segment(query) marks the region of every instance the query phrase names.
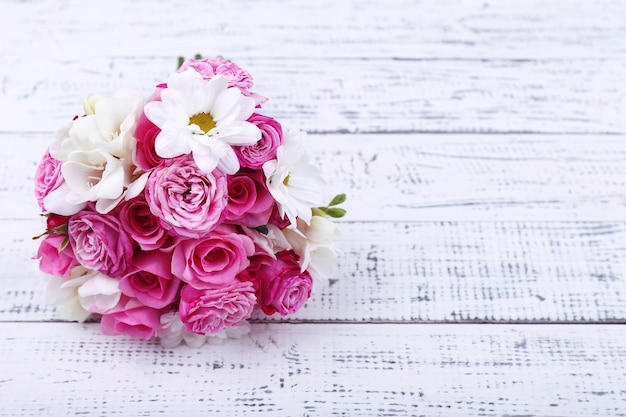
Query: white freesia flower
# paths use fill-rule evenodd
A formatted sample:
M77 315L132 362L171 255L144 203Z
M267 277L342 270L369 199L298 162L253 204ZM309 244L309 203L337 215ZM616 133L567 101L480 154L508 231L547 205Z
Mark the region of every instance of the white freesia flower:
M292 227L296 227L296 217L302 219L307 225L310 221L312 216L311 208L322 205L322 190L324 183L320 169L310 161L310 153L305 141L305 133L298 130L290 130L284 133L282 145L277 148L277 159L266 162L262 167L267 180L268 189L277 202L281 217L287 216L291 223Z
M86 274L87 270L81 266L77 266L72 271L70 277L49 276L48 284L46 294L47 304L56 307L57 311L62 319L83 322L91 316L91 312L86 309L81 305L78 294L78 288L86 282L89 278Z
M161 158L172 158L180 155L192 153L194 160L199 168L206 173L213 171L216 167L226 174L235 174L239 169L239 161L230 145L252 145L261 138L261 133L257 126L246 121L253 113L255 106L254 99L244 96L238 88L228 88L225 76L217 75L208 81L204 80L201 74L190 68L181 73L174 73L167 79L167 88L161 92L161 101L153 101L146 104L144 111L149 120L162 130L155 139L155 151Z
M170 348L175 347L181 344L183 340L183 335L185 331L184 325L178 312L169 312L160 316L161 327L158 331L158 335L161 345L166 348Z
M94 95L88 97L85 101L84 106L87 114L74 120L66 126L58 130L55 142L50 147L51 156L63 162L73 159L76 153L92 151L98 149L120 158L128 157L133 145L133 136L138 118L141 114L143 100L140 92L129 89L119 89L110 99Z
M318 280L329 277L333 272L336 262L337 251L335 241L340 237L339 229L336 224L324 217L314 215L308 225L299 219L297 225L297 229L284 229L283 233L295 252L299 255L301 268L304 272L305 269L311 273L312 277Z
M86 99L84 105L87 115L77 119L57 132L57 138L50 148L50 155L62 162L61 172L65 181L63 185L47 195L44 201L45 207L51 212L63 215L71 215L84 208L87 202L95 202L97 212L104 213L110 211L124 198L131 199L142 191L148 176L133 165L135 146L134 130L143 105L140 93L133 90L119 90L110 99L92 95Z
M107 276L95 271L87 275L87 279L77 289L79 300L83 308L94 313L103 314L112 309L119 303L121 296L121 292L118 287L118 280Z

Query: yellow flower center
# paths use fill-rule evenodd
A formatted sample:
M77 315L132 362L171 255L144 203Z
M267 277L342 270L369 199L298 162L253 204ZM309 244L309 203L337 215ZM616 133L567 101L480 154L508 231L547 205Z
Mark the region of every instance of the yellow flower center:
M287 186L290 178L290 177L289 173L284 179L283 182L284 186Z
M202 112L194 115L189 119L189 125L194 124L198 126L205 133L207 133L217 125L210 114Z

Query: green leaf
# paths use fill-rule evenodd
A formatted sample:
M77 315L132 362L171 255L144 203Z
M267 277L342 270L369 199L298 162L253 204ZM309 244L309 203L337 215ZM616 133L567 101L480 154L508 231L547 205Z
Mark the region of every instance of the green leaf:
M346 210L339 208L329 208L326 210L326 214L331 217L336 218L340 218L346 215Z
M199 60L203 58L202 57L201 54L196 54L194 57L195 60Z
M177 65L177 69L179 69L181 67L185 60L183 56L179 56L178 58Z
M347 194L343 193L335 196L329 204L329 207L332 206L338 205L344 203L346 200L346 195Z
M58 253L60 253L68 246L70 242L69 237L66 237L62 243L58 250Z

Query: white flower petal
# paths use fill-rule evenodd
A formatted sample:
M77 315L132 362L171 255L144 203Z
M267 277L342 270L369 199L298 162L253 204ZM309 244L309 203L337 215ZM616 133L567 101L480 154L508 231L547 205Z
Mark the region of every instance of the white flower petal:
M232 175L238 172L240 168L240 164L236 155L232 148L226 147L226 153L219 160L217 167L221 171L226 174Z
M104 275L100 273L94 273L85 283L78 288L78 294L81 305L87 310L96 313L103 314L117 305L121 297L121 292L118 288L118 280Z
M261 139L261 130L255 125L245 121L235 121L223 127L219 125L210 132L219 131L219 139L231 145L239 145L243 146L247 145L251 145L257 142Z
M65 216L69 216L74 214L85 208L87 202L77 203L71 203L66 200L71 191L69 187L66 183L64 183L55 190L49 193L44 199L43 203L46 211Z

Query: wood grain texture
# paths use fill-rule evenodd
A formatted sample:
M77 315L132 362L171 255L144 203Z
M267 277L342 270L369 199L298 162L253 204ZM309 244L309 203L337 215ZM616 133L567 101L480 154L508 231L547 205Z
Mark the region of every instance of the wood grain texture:
M626 141L624 136L584 135L495 135L487 137L480 135L309 135L309 144L328 182L327 189L328 199L340 192L347 192L348 220L414 221L418 220L529 221L564 221L626 221ZM11 144L0 163L0 201L7 201L0 206L0 219L32 219L38 217L39 209L33 197L34 173L40 158L53 139L51 134L0 134L0 141Z
M301 322L317 321L356 322L476 322L626 322L626 222L342 222L342 237L338 244L342 252L330 285L320 285L304 308L286 319ZM0 262L4 267L0 273L0 321L58 320L54 310L45 304L45 279L36 270L36 263L30 259L36 251L36 243L28 238L37 230L39 221L0 222L4 234L0 238ZM279 316L268 318L259 313L254 318L264 320L282 320Z
M574 326L404 325L255 325L250 335L226 346L206 346L202 349L162 349L156 343L101 336L97 325L85 325L81 328L66 324L22 324L0 323L0 367L4 370L0 386L0 410L4 416L38 415L43 416L90 414L136 416L222 414L230 416L266 415L281 416L523 416L624 416L626 399L624 362L626 330L622 327L583 325Z
M255 80L255 91L270 98L263 110L285 124L318 133L340 132L361 133L399 132L524 133L626 133L626 119L623 115L626 86L623 75L626 71L626 60L412 60L272 58L230 57L250 71ZM147 99L157 84L164 82L175 67L175 55L164 57L111 57L100 55L95 57L53 57L46 64L46 71L42 71L28 58L16 58L0 68L0 78L3 82L0 106L9 110L0 114L0 131L18 132L31 131L45 132L54 131L82 113L82 100L90 93L110 94L122 87L138 89ZM41 117L42 108L46 108L45 117Z
M72 0L6 0L1 5L0 64L0 250L0 416L110 415L115 416L194 415L322 417L329 416L626 416L626 116L626 2L617 0L507 0L273 1L113 0L97 3ZM146 96L174 69L176 56L198 54L227 56L253 73L256 91L272 98L263 109L286 124L308 130L317 160L329 178L328 193L348 192L337 272L288 323L257 317L251 335L222 347L163 349L156 343L101 335L98 324L59 323L55 309L45 306L45 282L32 259L37 243L29 239L43 228L32 193L35 166L57 129L81 111L82 98L93 91L108 94L120 87L136 87Z
M15 55L31 51L37 56L66 58L78 55L89 57L108 55L123 56L174 56L201 52L253 57L342 58L348 57L403 58L564 58L568 57L611 58L626 51L623 41L626 30L626 4L617 0L575 1L515 0L486 2L481 0L436 0L346 1L339 3L328 0L306 3L293 0L261 3L249 0L201 2L175 0L154 2L149 0L128 2L117 0L94 4L71 1L60 3L52 0L26 2L14 0L3 2L2 24L7 47Z

